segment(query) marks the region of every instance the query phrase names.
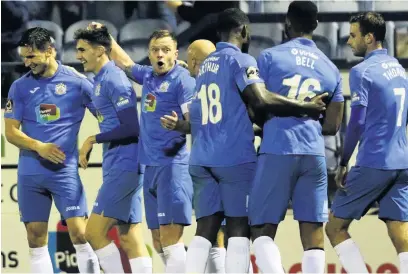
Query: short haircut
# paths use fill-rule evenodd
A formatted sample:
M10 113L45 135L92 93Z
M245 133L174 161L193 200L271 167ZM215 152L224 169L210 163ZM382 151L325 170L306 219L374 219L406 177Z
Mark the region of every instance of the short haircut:
M22 46L23 47L27 46L30 47L35 48L41 51L45 51L52 43L51 32L46 29L39 27L34 27L36 28L31 28L25 31L22 36L19 42L18 41L18 46Z
M177 46L177 40L176 35L172 32L168 30L162 29L164 30L155 30L151 35L149 38L149 44L154 39L158 39L168 37L170 37L176 44Z
M359 23L359 27L362 34L363 35L365 35L369 33L372 33L376 40L376 41L383 42L385 38L386 29L386 25L384 20L381 14L374 12L365 12L351 17L350 22L351 23Z
M244 12L237 8L230 8L223 11L218 14L217 25L217 31L220 33L228 33L237 28L244 25L249 25L250 22L248 17Z
M105 48L108 53L111 51L112 43L110 35L105 25L100 28L94 29L78 29L74 34L74 39L76 40L80 40L80 39L88 41L91 45L96 45L105 47Z
M292 25L293 30L296 32L308 33L312 33L316 29L317 25L317 19L318 11L317 7L313 2L309 1L294 1L290 3L288 10L287 15Z

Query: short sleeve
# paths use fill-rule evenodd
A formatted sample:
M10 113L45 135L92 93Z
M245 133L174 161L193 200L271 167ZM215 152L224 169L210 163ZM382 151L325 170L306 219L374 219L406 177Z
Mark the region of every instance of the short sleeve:
M337 85L334 91L334 93L332 97L331 102L343 102L344 100L343 92L342 87L342 79L339 73L338 78L338 80Z
M24 102L23 102L18 94L18 90L15 81L11 86L8 95L8 99L6 105L4 114L4 118L12 119L17 120L21 122L23 118L24 106Z
M181 79L181 81L179 85L177 97L178 103L181 109L183 114L184 114L190 111L188 111L188 106L191 101L192 100L195 88L196 82L194 78L190 76L186 76Z
M268 70L269 66L267 65L268 63L268 59L271 59L271 55L264 51L258 56L257 63L259 70L259 74L261 78L265 80L268 79L269 72Z
M93 104L91 98L93 91L93 87L94 89L93 83L88 79L82 79L81 84L81 88L83 100L83 105L87 107L90 112L95 116L96 116L96 109Z
M241 92L249 85L256 83L261 83L265 82L259 77L259 71L256 60L251 56L247 54L241 54L236 56L232 65L235 67L233 69L234 73L234 78L236 83L238 87Z
M367 107L368 103L368 96L366 84L366 80L368 79L364 79L364 74L360 70L356 68L352 68L350 72L349 78L349 82L351 95L351 107L359 105Z
M124 75L121 75L117 77L119 78L114 80L112 87L109 94L112 102L116 111L118 112L129 107L136 107L136 98L135 93L132 86L130 82Z
M152 69L150 66L147 66L136 64L132 67L132 75L136 83L143 85L143 80L145 75L153 70Z

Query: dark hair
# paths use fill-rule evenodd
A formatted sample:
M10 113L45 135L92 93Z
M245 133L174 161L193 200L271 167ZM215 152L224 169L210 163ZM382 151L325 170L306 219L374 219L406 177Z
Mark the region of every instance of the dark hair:
M110 52L112 44L111 38L106 26L102 26L101 28L93 29L78 29L74 34L74 39L77 40L82 39L88 41L90 44L95 45L100 45L104 47L108 53Z
M386 29L386 25L384 20L381 14L374 12L365 12L351 17L350 22L351 23L359 23L359 28L363 36L369 33L372 33L376 40L376 41L383 42L385 38Z
M230 8L223 11L218 14L217 25L217 31L220 33L228 33L237 28L244 25L249 25L250 22L248 17L244 12L237 8Z
M151 35L149 38L149 42L154 39L158 39L162 38L169 37L177 44L177 40L176 35L168 30L162 29L164 30L155 30Z
M287 15L292 25L293 30L296 32L308 33L312 33L316 29L317 25L317 19L318 11L317 7L313 2L309 1L294 1L289 4Z
M34 48L35 48L41 51L45 51L52 43L51 36L51 32L46 29L39 27L34 27L36 28L31 28L25 31L22 36L19 42L18 41L18 46L23 46L21 47L28 46Z

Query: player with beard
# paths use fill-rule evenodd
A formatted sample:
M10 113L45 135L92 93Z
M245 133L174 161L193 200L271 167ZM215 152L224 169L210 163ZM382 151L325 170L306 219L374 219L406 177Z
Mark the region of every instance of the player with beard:
M326 228L326 233L344 268L349 273L368 273L366 265L357 245L352 239L348 231L350 225L354 219L360 220L376 200L379 204L379 218L385 222L389 236L397 252L400 263L400 273L408 273L408 240L407 236L408 224L408 142L407 134L408 114L408 83L405 70L394 57L388 55L387 50L382 47L386 31L386 24L380 13L368 12L351 17L350 22L350 35L347 43L352 49L355 56L364 57L364 61L353 67L350 72L351 110L350 119L347 129L341 162L335 178L338 189L335 196ZM347 175L347 168L349 160L358 142L359 144L356 162Z
M189 155L186 144L186 135L180 132L167 130L160 125L160 118L174 109L178 116L189 122L188 105L192 98L195 85L195 79L189 75L188 71L176 63L178 54L176 37L166 29L153 32L149 40L149 58L152 66L144 66L134 63L122 48L112 38L112 50L110 55L117 65L123 69L129 78L133 79L138 84L143 85L141 106L139 156L140 164L145 165L144 181L143 189L147 224L152 233L154 248L159 254L166 266L166 273L181 273L185 271L185 263L186 253L182 239L184 227L191 225L192 211L192 194L193 190L191 178L188 172L188 163ZM91 26L98 28L102 24L95 23Z
M48 236L48 222L53 199L58 210L67 224L70 238L75 248L77 257L78 266L80 273L100 273L98 258L85 238L86 218L88 214L85 193L78 171L78 158L77 139L80 126L87 106L95 115L88 93L92 92L93 86L83 75L57 61L51 38L50 32L46 29L37 27L26 30L19 43L21 57L25 66L30 68L30 71L14 82L10 89L4 114L5 120L5 135L8 141L20 149L18 168L18 202L21 221L25 224L30 254L29 264L33 273L53 273L53 268L47 244Z
M226 217L226 227L228 238L228 245L225 266L227 273L247 273L249 269L249 230L247 214L248 197L256 163L256 155L253 142L254 134L251 121L247 111L247 106L256 117L266 114L287 115L296 115L309 114L316 117L325 109L325 104L320 100L326 95L315 98L316 102L304 103L289 99L266 91L263 80L259 78L257 65L255 59L247 54L250 38L248 17L240 9L228 9L218 15L219 32L222 42L216 44L216 51L209 55L200 66L197 76L196 95L190 106L191 120L191 132L194 137L192 147L189 170L194 182L194 205L197 221L196 235L189 246L186 267L186 273L204 273L210 250L215 241L222 221ZM178 120L180 129L190 127L190 122Z

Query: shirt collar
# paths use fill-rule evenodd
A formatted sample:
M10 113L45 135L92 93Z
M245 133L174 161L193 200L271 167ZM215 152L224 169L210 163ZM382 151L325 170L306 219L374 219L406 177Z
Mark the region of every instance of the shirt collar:
M305 46L316 47L316 45L314 41L310 39L302 37L297 37L299 38L295 38L290 41L295 41L293 42L298 43Z
M227 48L231 48L237 51L241 51L237 46L227 42L218 42L216 45L216 49L217 51Z
M377 49L370 52L370 53L366 55L364 59L366 60L367 59L373 56L378 55L387 55L387 49Z
M101 76L105 74L108 70L115 66L115 65L114 61L109 61L109 62L105 64L95 76L95 80L100 80L98 79L102 77Z
M152 72L152 76L155 77L159 78L164 77L169 77L170 79L174 79L176 75L175 71L176 73L180 68L180 67L176 62L172 69L167 72L167 73L160 75L156 74L153 70Z

